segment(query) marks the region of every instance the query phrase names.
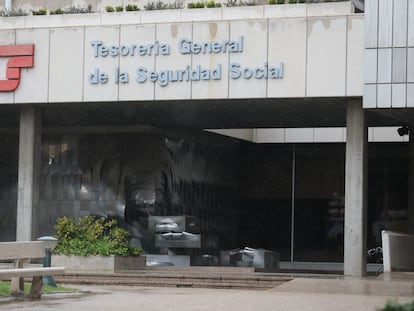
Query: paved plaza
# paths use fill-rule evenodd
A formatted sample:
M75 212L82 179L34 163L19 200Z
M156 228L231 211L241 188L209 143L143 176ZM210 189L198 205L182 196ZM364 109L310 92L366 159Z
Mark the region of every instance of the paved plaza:
M411 274L409 279L391 279L384 276L379 278L363 280L343 279L316 279L298 278L274 288L266 290L250 290L218 289L154 287L118 286L75 286L80 290L75 293L52 294L44 295L40 301L11 301L3 300L0 304L0 310L38 311L42 310L53 311L79 311L83 310L96 311L114 310L127 311L133 310L158 311L171 311L175 310L189 311L224 310L251 311L306 310L330 311L347 310L359 311L368 310L376 310L384 305L390 299L396 299L402 303L414 300L414 282Z

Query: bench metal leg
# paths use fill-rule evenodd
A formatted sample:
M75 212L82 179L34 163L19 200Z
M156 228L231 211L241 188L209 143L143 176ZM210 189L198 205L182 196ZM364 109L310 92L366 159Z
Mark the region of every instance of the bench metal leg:
M28 297L32 299L38 299L41 297L42 291L42 284L43 286L42 280L42 276L37 276L33 277L31 288Z

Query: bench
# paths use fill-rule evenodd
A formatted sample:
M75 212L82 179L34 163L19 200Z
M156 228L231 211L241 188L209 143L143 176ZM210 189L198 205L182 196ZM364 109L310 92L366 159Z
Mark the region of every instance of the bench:
M27 268L23 267L25 261L29 259L44 258L45 256L45 248L43 242L39 241L30 241L26 242L0 242L0 261L10 260L14 260L14 268L8 269L0 269L0 280L11 280L11 295L24 295L24 278L32 278L32 282L28 298L40 299L43 282L42 284L42 278L44 275L51 276L64 274L65 270L64 267L45 267Z

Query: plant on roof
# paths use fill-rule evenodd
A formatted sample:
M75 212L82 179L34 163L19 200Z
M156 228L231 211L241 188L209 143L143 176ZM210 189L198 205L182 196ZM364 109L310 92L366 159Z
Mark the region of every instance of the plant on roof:
M245 0L247 1L239 0L226 0L228 1L224 4L228 7L232 7L249 6L255 6L257 4L256 1L257 0Z
M116 6L115 9L116 12L123 12L124 11L124 7L122 6Z
M32 15L46 15L47 13L47 9L45 8L41 8L37 10L33 10L32 12Z
M204 2L191 2L193 3L188 3L188 6L187 7L191 9L194 8L204 8L206 7L206 3Z
M141 248L130 245L129 241L130 233L126 230L119 227L117 220L109 220L105 218L98 218L91 216L85 216L76 221L73 219L66 217L59 218L55 227L57 234L58 243L53 254L72 255L84 256L95 255L107 256L111 255L132 256L138 256L142 252Z
M190 3L188 4L188 8L205 8L206 6L206 4L207 3L203 2L199 1L201 2L196 2Z
M88 7L84 7L70 6L64 9L63 12L65 14L78 14L91 13L91 7L89 4Z
M155 10L174 9L181 9L183 8L183 4L175 2L173 3L164 3L163 1L159 0L157 1L149 1L144 7L145 10Z
M206 2L206 7L208 8L212 8L216 7L216 4L214 0L210 0Z
M115 11L114 7L108 5L108 6L105 7L105 11L109 13L114 12Z
M128 11L139 11L140 9L137 5L133 4L128 4L127 6L126 4L125 10Z
M52 11L50 11L50 13L51 15L64 14L64 11L60 8L58 8Z
M8 10L4 9L0 11L0 17L9 17L22 16L26 16L29 14L21 9L16 9Z

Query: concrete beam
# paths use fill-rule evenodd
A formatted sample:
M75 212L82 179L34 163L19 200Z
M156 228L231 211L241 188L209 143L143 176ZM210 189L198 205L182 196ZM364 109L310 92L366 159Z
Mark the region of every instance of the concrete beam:
M18 182L17 214L16 237L16 241L31 241L35 236L36 221L34 217L38 202L39 186L40 161L41 143L41 119L40 114L35 107L27 106L22 106L20 113L19 147Z
M347 131L346 152L345 175L345 210L344 243L344 273L346 276L363 277L366 273L366 218L367 210L366 206L367 163L367 128L365 120L365 116L361 101L352 101L348 103L347 112Z

